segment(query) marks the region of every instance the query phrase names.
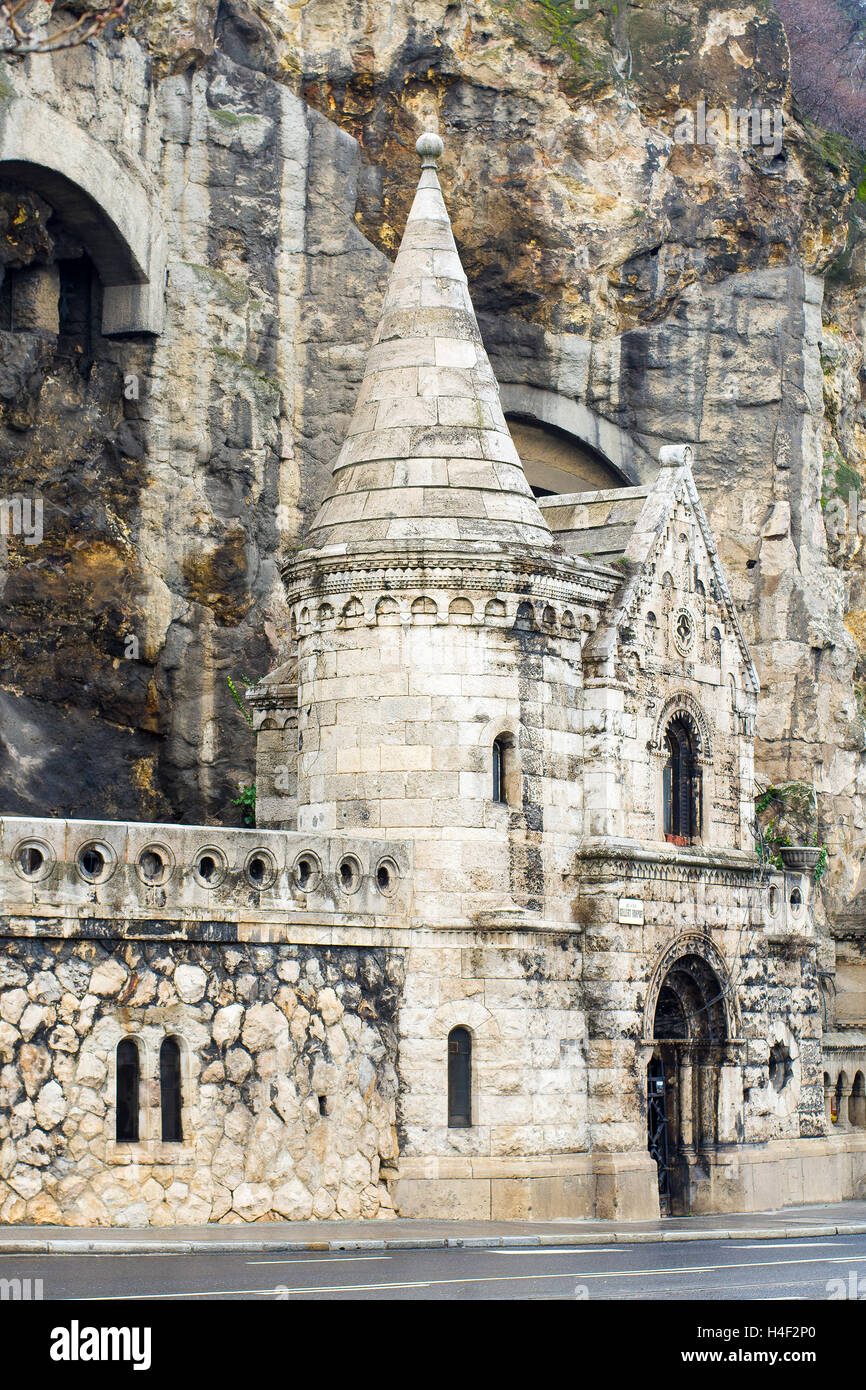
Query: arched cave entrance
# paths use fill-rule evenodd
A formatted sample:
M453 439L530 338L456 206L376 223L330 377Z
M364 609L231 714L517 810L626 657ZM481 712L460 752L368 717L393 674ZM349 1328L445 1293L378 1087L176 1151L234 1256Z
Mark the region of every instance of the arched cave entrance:
M615 489L629 484L620 471L597 449L565 431L534 420L511 414L506 418L523 466L525 474L535 496L540 497Z
M688 954L675 961L667 971L658 994L653 1021L654 1050L647 1069L648 1148L658 1167L660 1209L663 1215L684 1215L690 1210L692 1184L708 1173L707 1164L719 1140L719 1094L722 1063L725 1059L728 1031L723 985L714 969L700 955Z

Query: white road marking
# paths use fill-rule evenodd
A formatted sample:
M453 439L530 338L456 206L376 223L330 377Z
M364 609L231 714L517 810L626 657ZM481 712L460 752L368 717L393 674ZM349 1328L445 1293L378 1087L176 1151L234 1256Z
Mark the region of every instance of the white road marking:
M800 1265L827 1265L866 1262L866 1256L843 1256L835 1258L823 1257L807 1259L748 1262L628 1271L576 1271L539 1273L508 1276L485 1276L446 1278L407 1282L385 1282L369 1285L324 1286L320 1285L305 1286L284 1290L289 1294L320 1294L350 1292L374 1292L380 1289L419 1288L505 1282L530 1282L543 1279L621 1279L730 1271L738 1269L752 1270ZM79 1298L74 1301L112 1301L227 1296L234 1294L251 1294L274 1297L273 1289L231 1289L176 1292L108 1295Z
M373 1291L377 1288L390 1288L472 1284L492 1282L523 1282L544 1279L618 1279L639 1278L643 1276L669 1276L683 1274L722 1272L738 1269L756 1270L763 1268L816 1264L851 1263L853 1259L866 1262L866 1256L831 1259L826 1258L734 1263L704 1266L627 1271L596 1271L573 1270L562 1273L541 1273L507 1276L480 1276L444 1279L429 1279L424 1285L392 1284L343 1286L311 1286L289 1290L289 1293L324 1293Z
M634 1245L620 1245L608 1247L580 1247L528 1248L493 1248L489 1253L504 1255L561 1255L573 1258L586 1254L615 1253L630 1253L638 1247Z
M287 1265L291 1264L322 1265L329 1265L341 1263L364 1262L387 1260L391 1259L391 1255L370 1255L335 1257L325 1255L317 1257L301 1256L295 1258L251 1260L246 1261L247 1265L253 1266L260 1265Z
M762 1249L772 1251L780 1251L784 1249L799 1249L803 1248L816 1250L824 1248L829 1249L838 1249L854 1242L812 1240L800 1242L785 1240L776 1245L770 1245L766 1242L762 1242L750 1244L732 1242L730 1248L739 1250Z
M61 1301L115 1301L152 1300L177 1298L216 1297L238 1295L256 1295L276 1298L274 1288L258 1289L207 1290L164 1293L155 1292L151 1293L106 1295L82 1297L76 1295L74 1299ZM378 1284L364 1286L336 1286L324 1289L314 1286L310 1288L286 1289L281 1285L281 1291L290 1295L296 1293L372 1290L383 1288L421 1288L429 1286L425 1282L408 1283Z

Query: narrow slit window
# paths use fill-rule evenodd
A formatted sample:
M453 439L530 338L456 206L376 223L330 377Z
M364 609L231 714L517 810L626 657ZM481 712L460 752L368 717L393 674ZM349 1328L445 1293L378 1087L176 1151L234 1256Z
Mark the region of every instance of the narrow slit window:
M502 804L506 803L505 774L505 750L502 740L497 738L493 743L492 752L493 796L493 802Z
M160 1051L161 1136L163 1142L183 1142L180 1049L178 1042L173 1038L167 1038L163 1041Z
M512 734L500 734L494 741L492 747L492 797L495 804L514 805L519 802L520 793L519 782L516 775L515 744Z
M139 1142L139 1111L140 1063L138 1047L134 1040L127 1038L118 1043L116 1058L116 1142L121 1143Z
M472 1127L471 1107L471 1074L472 1058L471 1035L466 1028L458 1027L450 1032L448 1038L448 1127Z

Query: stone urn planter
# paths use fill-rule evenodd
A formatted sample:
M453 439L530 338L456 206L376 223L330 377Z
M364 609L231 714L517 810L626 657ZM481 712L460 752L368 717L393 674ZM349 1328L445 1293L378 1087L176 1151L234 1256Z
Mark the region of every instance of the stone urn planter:
M822 853L822 846L809 846L795 845L782 847L779 851L783 865L787 869L800 872L814 872Z

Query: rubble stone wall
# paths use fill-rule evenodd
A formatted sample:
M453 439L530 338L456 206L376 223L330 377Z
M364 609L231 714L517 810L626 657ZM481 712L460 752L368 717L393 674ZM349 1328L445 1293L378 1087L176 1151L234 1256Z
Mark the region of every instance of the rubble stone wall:
M90 1225L151 1225L389 1215L394 1211L385 1178L396 1157L397 1038L393 1022L403 978L402 954L391 950L167 941L45 940L5 940L0 961L0 1221ZM135 1038L141 1056L140 1143L116 1143L116 1054L120 1040ZM179 1040L182 1062L182 1143L161 1142L159 1051L165 1037Z

